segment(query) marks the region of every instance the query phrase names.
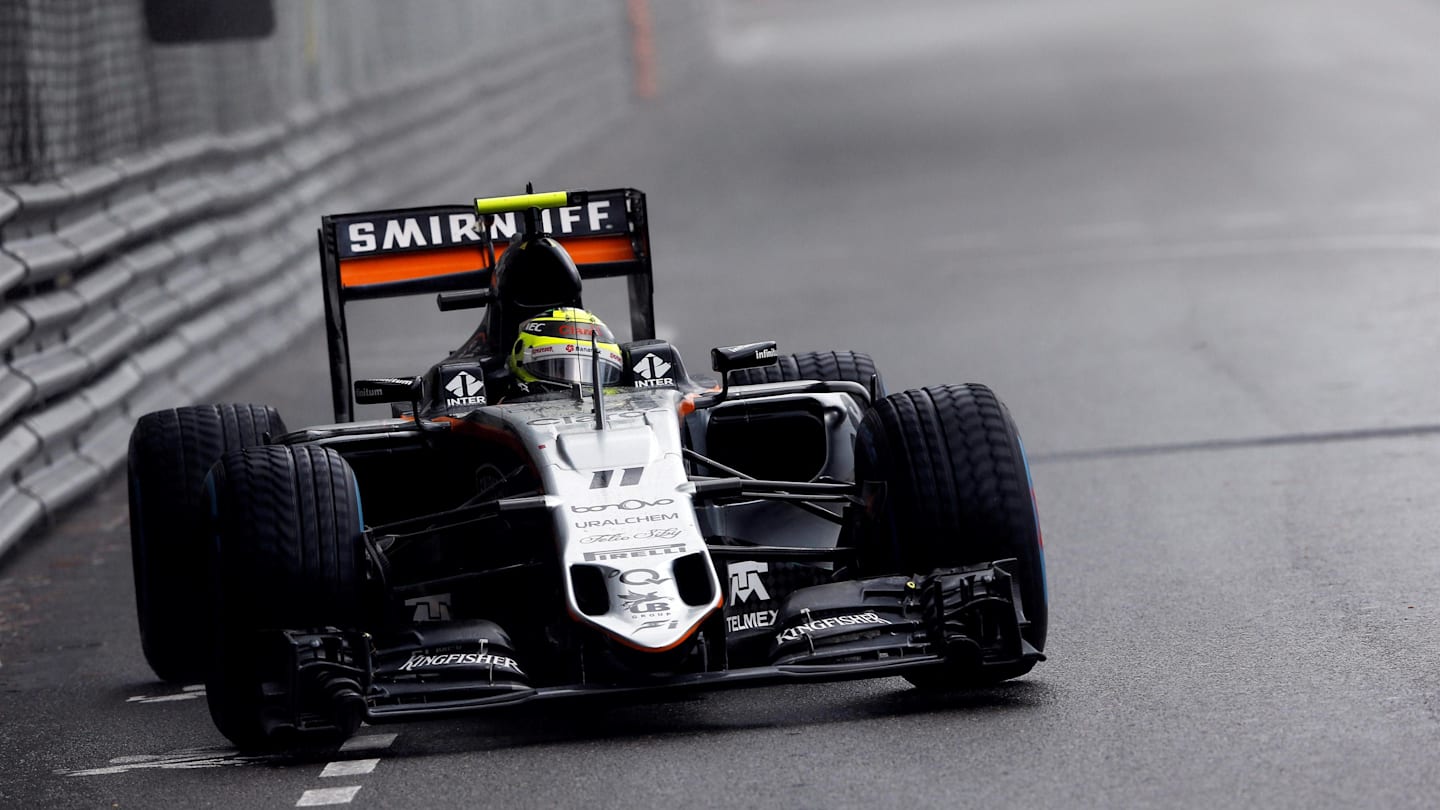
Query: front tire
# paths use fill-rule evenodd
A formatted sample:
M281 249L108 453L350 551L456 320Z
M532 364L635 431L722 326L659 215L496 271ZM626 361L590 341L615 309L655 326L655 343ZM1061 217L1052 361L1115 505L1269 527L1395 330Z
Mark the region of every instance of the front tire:
M225 404L185 407L142 415L131 435L128 462L131 543L138 622L144 656L158 677L167 681L195 682L204 677L205 659L193 653L194 645L208 633L206 602L206 540L203 528L211 510L203 483L212 465L227 451L263 444L266 434L278 435L287 431L276 409L252 405Z
M856 438L856 482L883 484L880 508L857 523L854 534L863 575L913 574L1016 557L1022 605L1028 624L1022 631L1023 638L1038 651L1044 651L1048 614L1042 541L1027 463L1019 434L1007 409L987 386L967 383L904 391L878 400L862 422ZM969 674L942 667L906 676L918 686L946 688L976 683ZM984 682L1000 681L1027 673L1034 661L986 672Z
M242 749L268 748L295 739L295 718L268 696L277 693L265 685L275 677L274 658L266 658L265 631L305 629L332 626L350 630L362 625L365 614L363 523L356 479L349 465L333 450L311 446L265 446L229 453L216 464L207 485L213 497L215 534L211 550L212 612L215 626L206 691L212 718L219 731ZM327 741L350 736L360 718L356 717L318 735Z

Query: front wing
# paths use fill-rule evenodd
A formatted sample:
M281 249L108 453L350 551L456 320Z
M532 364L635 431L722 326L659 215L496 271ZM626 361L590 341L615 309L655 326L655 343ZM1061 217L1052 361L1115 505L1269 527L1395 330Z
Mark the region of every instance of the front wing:
M452 630L427 641L418 630L411 630L408 645L377 654L375 642L366 635L335 631L285 634L291 648L291 711L277 711L270 716L295 718L296 730L328 727L345 711L359 712L371 724L477 711L539 700L683 692L793 682L821 682L900 675L924 668L944 667L954 672L958 684L1044 657L1021 637L1026 620L1010 560L962 568L942 569L920 577L891 576L826 584L794 591L779 612L768 666L632 678L623 682L535 686L527 684L522 661L502 632L487 622L458 635ZM300 705L316 706L316 693L345 696L328 714L304 713Z

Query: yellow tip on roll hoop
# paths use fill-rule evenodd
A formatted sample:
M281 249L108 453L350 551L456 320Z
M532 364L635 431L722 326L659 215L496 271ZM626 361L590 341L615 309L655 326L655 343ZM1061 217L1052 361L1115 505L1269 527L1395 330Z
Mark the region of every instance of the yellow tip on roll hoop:
M542 209L563 207L571 204L572 192L560 191L475 199L475 211L479 216L519 211L533 207Z

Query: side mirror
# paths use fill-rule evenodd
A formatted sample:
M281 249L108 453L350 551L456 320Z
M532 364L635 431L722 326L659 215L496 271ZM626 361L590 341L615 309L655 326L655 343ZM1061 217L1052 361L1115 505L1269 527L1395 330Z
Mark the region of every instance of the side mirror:
M420 378L411 377L409 378L391 378L356 380L353 387L356 403L363 404L411 403L419 397Z
M762 341L743 345L713 348L711 353L712 369L721 374L721 390L710 402L714 404L723 401L728 395L729 383L729 372L742 369L772 366L778 364L778 349L775 341Z
M778 349L775 341L764 341L742 345L712 348L712 369L724 375L734 370L772 366L778 363Z

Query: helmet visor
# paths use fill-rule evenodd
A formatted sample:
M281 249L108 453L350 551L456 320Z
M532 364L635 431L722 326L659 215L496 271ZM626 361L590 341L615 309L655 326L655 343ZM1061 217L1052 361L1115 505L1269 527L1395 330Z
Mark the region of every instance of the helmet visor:
M591 346L581 344L566 343L527 347L524 353L523 366L528 373L541 380L569 384L594 384ZM600 385L613 385L618 383L624 373L620 354L601 345L599 349Z

